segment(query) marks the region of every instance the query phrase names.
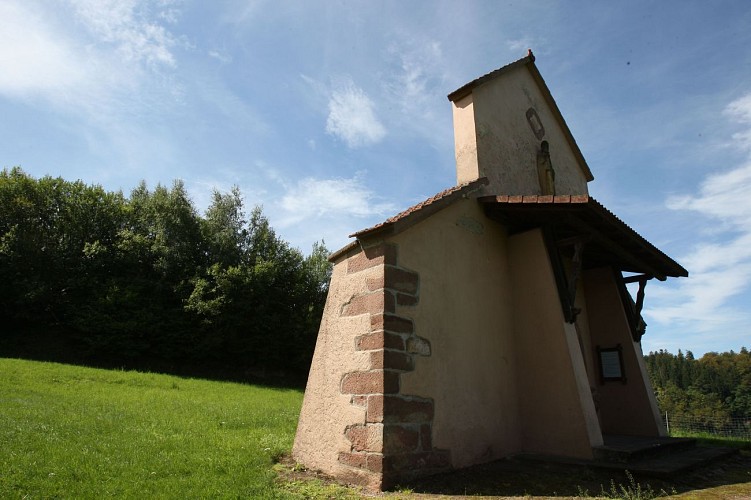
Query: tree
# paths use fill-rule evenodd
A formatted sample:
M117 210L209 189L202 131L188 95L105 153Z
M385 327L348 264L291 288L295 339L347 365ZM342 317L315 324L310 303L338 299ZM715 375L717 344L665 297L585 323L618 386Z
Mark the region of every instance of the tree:
M249 370L265 370L287 365L301 371L307 370L314 345L327 290L330 266L325 257L328 253L323 244L316 244L311 255L306 258L278 237L259 207L254 207L249 220L245 222L242 209L242 202L237 191L228 196L215 194L214 202L207 212L207 219L211 221L206 233L216 243L214 252L219 256L233 256L226 259L218 259L193 281L193 290L184 307L200 319L204 332L204 341L216 352L221 352ZM235 258L239 248L239 259Z
M107 193L99 186L88 186L80 182L69 182L59 178L45 177L36 181L18 168L4 170L0 175L0 295L6 316L25 323L64 323L91 294L91 287L96 285L107 262L122 224L123 200L121 193Z
M195 209L181 181L175 181L170 189L158 184L152 192L142 181L126 198L120 193L108 193L100 187L48 177L34 179L17 168L0 173L0 310L16 330L26 331L38 327L55 327L91 359L108 359L117 364L156 363L161 367L179 364L213 365L244 370L307 371L326 295L331 268L324 245L317 243L307 258L276 234L259 206L246 216L240 191L235 187L228 193L215 192L204 218Z
M662 350L645 357L646 365L651 379L654 384L660 409L675 415L683 415L704 422L705 426L722 424L732 418L747 418L751 413L751 357L746 349L742 348L738 354L733 351L726 353L709 352L697 360L689 350L684 357L680 349L676 356Z
M240 265L248 247L249 232L243 209L243 201L239 189L234 185L229 193L224 194L214 190L212 202L206 212L202 227L204 238L207 244L209 261L217 264L223 268Z

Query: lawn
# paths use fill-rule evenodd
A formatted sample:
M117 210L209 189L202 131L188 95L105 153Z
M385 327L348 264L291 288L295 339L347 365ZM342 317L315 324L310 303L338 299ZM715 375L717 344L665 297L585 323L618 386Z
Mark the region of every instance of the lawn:
M61 364L0 358L0 498L362 498L359 491L345 488L294 465L288 458L303 396L300 390L271 388L128 371L94 369ZM572 497L585 493L592 496L647 498L666 492L682 494L681 498L751 498L751 459L747 445L736 458L666 481L632 480L623 475L560 464L532 463L513 459L491 463L424 480L387 496L396 499L457 498ZM633 495L643 484L645 494Z
M50 363L0 359L0 498L229 498L283 498L293 496L275 483L274 460L291 448L302 398L302 391L265 388L248 385L181 378L163 375L95 369Z

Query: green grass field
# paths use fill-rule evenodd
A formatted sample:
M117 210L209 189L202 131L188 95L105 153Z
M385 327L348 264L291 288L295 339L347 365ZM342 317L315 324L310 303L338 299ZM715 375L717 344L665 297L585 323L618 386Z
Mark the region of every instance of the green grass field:
M358 490L345 488L286 462L274 465L291 447L302 399L301 391L144 373L96 369L60 364L0 358L0 499L29 498L327 498L347 499L362 498ZM587 491L596 497L613 484L630 486L623 474L618 475L559 464L543 464L511 460L483 465L430 479L385 496L396 499L429 499L468 495L485 498L569 498ZM651 493L638 498L652 498L651 492L672 491L686 495L680 498L751 498L751 460L746 449L734 460L666 482L644 483ZM609 495L604 497L637 498L632 495Z
M0 498L285 498L293 495L275 485L274 458L290 450L302 399L302 392L133 372L111 371L48 363L0 359Z

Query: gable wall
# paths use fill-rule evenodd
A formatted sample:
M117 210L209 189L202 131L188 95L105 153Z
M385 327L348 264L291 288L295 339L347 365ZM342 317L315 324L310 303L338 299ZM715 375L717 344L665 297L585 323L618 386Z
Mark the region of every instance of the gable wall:
M477 159L479 163L479 175L488 177L491 183L488 190L496 194L514 194L518 195L541 194L537 172L537 154L542 140L548 141L552 163L555 173L556 194L588 194L586 180L567 140L528 69L522 67L479 86L473 90L473 104L476 139ZM535 136L528 122L526 114L530 107L535 109L544 128L544 135L540 140Z

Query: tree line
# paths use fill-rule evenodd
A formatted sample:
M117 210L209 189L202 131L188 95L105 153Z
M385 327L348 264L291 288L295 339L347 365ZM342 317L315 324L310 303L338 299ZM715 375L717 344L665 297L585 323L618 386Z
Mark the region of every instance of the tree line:
M151 191L143 181L128 196L79 181L73 182L51 177L33 178L19 168L4 169L0 175L0 306L6 349L16 344L43 350L45 343L86 360L126 366L183 369L215 367L236 376L270 373L307 374L325 299L331 270L324 243L317 243L307 257L278 236L258 205L246 214L241 193L236 187L226 193L216 191L205 214L200 216L180 180L169 188L159 184Z
M677 416L688 417L698 422L704 422L708 429L713 426L729 424L732 419L741 419L751 422L751 355L744 346L738 353L732 351L723 353L709 352L697 360L690 350L684 354L680 349L676 355L663 350L649 353L645 358L646 366L655 391L661 411Z

